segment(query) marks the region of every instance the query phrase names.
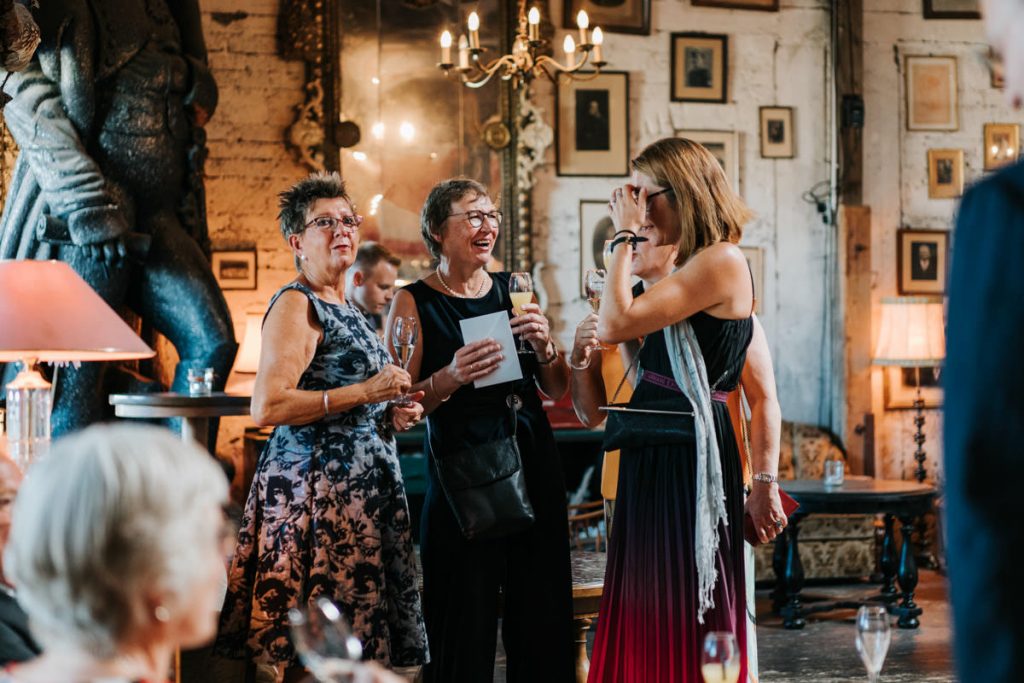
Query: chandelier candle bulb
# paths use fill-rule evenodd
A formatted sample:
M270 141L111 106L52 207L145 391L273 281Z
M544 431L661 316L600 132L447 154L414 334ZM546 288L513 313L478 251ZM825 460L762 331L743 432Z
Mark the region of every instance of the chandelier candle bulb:
M443 66L452 64L451 55L452 37L450 31L444 30L440 37L441 55L441 65Z
M589 42L588 34L589 22L589 18L585 10L580 10L577 16L577 25L579 29L580 41L580 45L587 45Z
M459 69L467 70L470 68L469 63L469 42L464 34L459 37L458 47L459 55Z
M530 9L528 16L528 40L532 42L537 42L540 38L540 13L538 8L534 7Z
M571 70L575 64L575 55L574 55L576 48L574 40L571 35L566 35L563 45L563 49L565 53L566 66Z
M469 33L469 49L476 51L480 50L480 40L479 36L480 20L478 15L475 11L470 13L467 21L467 25Z
M602 53L603 33L600 27L595 27L592 33L593 48L592 55L592 60L595 65L600 65L604 63Z

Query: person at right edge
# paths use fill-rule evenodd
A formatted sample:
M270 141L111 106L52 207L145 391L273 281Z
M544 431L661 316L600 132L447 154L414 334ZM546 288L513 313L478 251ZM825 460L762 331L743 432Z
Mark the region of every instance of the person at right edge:
M957 218L949 291L946 364L942 373L945 401L944 412L945 523L956 664L959 680L998 683L1021 680L1024 663L1024 586L1018 572L1024 555L1024 527L1020 524L1019 485L1024 439L1024 366L1018 360L1024 323L1024 273L1020 266L1024 253L1024 164L1016 162L978 182L964 195ZM1013 107L1020 107L1024 94L1024 0L989 0L984 7L986 28L994 50L1003 55L1006 99Z

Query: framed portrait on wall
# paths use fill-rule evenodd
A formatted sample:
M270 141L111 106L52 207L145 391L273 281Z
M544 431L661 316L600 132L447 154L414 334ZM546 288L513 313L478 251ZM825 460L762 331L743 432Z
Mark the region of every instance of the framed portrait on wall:
M957 63L956 56L915 56L907 55L905 59L906 85L906 113L908 130L917 130L954 131L959 129Z
M590 28L599 27L604 31L632 34L651 35L651 0L563 0L563 28L573 30L577 28L577 16L580 9L587 12Z
M604 245L607 240L611 239L615 232L614 225L609 214L608 200L581 200L579 205L580 225L580 264L578 281L580 285L581 296L585 299L586 295L583 283L583 276L586 271L592 269L604 269L603 254Z
M677 130L675 133L676 137L686 138L701 144L710 151L722 167L730 184L735 192L740 193L740 181L738 133L730 131L691 130Z
M964 182L964 161L963 150L955 149L936 149L928 151L928 198L939 199L955 198L962 195Z
M778 11L779 7L779 0L692 0L693 6L713 7L756 10L767 11Z
M556 93L556 168L558 176L627 176L629 171L628 73L603 71L589 80L574 80L564 75L559 78Z
M948 276L948 256L949 232L940 230L899 229L897 233L898 291L900 295L944 295Z
M697 33L671 33L671 101L722 103L726 102L727 94L728 62L728 36L719 34Z
M1017 160L1020 155L1020 124L1001 124L993 123L984 125L984 170L994 170Z
M222 290L252 290L257 288L256 264L257 265L256 250L236 250L214 251L211 255L211 266L216 280Z
M884 405L886 410L912 409L916 398L918 377L916 368L890 366L884 368ZM925 408L939 408L942 404L943 394L940 379L940 367L936 366L920 367L920 377L921 396Z
M762 313L763 308L764 286L764 250L759 247L746 246L740 245L740 249L743 253L747 261L751 274L754 286L755 304L754 312L759 315Z
M793 107L786 107L773 106L760 108L760 153L762 158L795 158L795 153L793 122Z
M924 18L929 19L981 19L980 0L924 0Z

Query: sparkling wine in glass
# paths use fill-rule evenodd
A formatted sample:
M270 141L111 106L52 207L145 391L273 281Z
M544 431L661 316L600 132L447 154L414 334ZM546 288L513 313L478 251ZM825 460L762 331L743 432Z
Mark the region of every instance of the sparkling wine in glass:
M533 290L532 279L529 273L521 272L512 272L509 278L509 286L510 296L513 307L513 314L518 317L524 313L522 306L532 302L533 294ZM523 354L532 352L525 345L525 340L522 333L519 338L518 353Z
M588 302L594 313L598 313L601 299L605 288L606 274L605 270L601 269L589 269L585 272L584 279L584 288Z
M413 317L396 316L392 324L392 341L395 352L395 360L402 369L407 370L414 351L418 336L417 320ZM400 404L409 404L408 398L404 395L395 401Z
M705 683L737 683L740 672L740 657L735 636L730 632L719 632L709 632L705 637L701 661L701 673Z
M856 621L857 630L856 641L856 648L866 668L868 675L868 680L872 683L877 683L890 643L891 637L890 621L887 610L884 606L861 606L858 611Z
M292 641L301 662L317 680L323 683L356 683L367 679L367 673L359 663L362 656L361 642L353 635L347 622L336 605L325 597L311 604L289 610L288 616Z

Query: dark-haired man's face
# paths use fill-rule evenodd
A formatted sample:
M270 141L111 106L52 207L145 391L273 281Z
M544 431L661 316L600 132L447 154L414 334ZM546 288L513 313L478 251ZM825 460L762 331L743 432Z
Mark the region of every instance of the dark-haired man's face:
M395 281L398 274L397 268L386 260L382 260L366 273L359 271L353 275L353 288L352 297L354 301L364 312L378 315L382 313L394 297Z

